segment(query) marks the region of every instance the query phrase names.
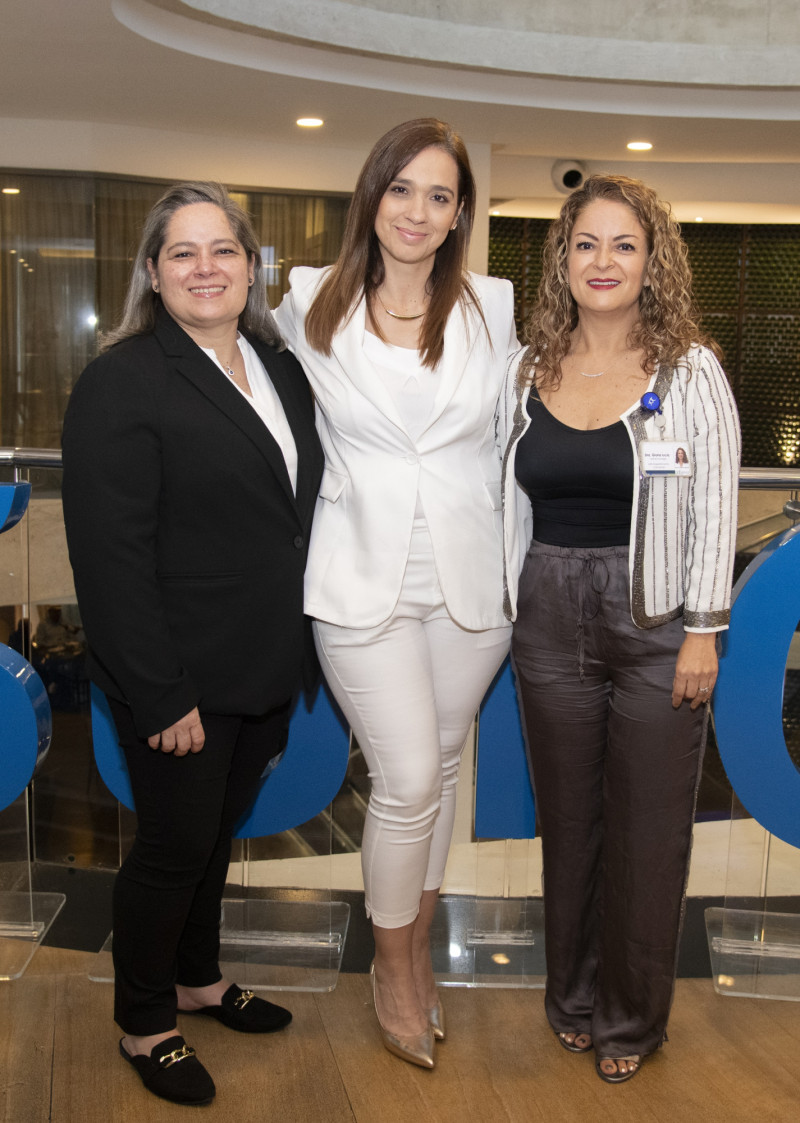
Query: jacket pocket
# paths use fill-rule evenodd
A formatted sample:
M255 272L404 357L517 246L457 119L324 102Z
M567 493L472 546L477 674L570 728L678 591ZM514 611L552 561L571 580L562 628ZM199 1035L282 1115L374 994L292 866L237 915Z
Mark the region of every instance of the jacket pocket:
M348 481L348 477L344 474L338 472L330 468L326 467L324 470L319 493L320 497L330 502L337 502Z

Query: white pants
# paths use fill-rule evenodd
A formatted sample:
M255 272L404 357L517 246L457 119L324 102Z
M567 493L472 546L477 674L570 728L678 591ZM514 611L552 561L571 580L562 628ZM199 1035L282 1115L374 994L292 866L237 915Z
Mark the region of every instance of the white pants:
M422 891L441 887L453 828L458 767L465 739L484 694L509 649L511 625L479 632L463 630L447 613L436 572L431 542L424 519L414 523L410 553L400 597L391 617L375 628L353 629L316 621L314 626L317 649L326 679L355 735L367 762L372 786L362 842L362 864L367 912L379 927L396 928L412 922L417 915Z

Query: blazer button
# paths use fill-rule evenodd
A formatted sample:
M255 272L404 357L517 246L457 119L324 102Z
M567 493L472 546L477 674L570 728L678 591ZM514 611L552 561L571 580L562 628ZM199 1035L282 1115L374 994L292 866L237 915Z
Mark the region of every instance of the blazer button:
M304 537L301 535L296 535L293 541L294 546L299 549L303 548L304 544Z

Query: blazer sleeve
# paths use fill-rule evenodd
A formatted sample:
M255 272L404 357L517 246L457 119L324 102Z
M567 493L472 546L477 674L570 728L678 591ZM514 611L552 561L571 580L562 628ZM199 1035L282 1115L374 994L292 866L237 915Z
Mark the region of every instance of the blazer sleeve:
M732 576L736 543L739 469L741 448L738 414L729 384L713 353L703 347L695 353L687 394L693 438L694 474L689 499L685 569L684 627L688 631L711 631L727 628L730 615Z
M110 352L90 365L77 382L66 411L63 435L63 502L68 545L82 619L101 687L129 704L140 737L156 734L187 714L198 702L198 692L176 654L157 585L157 542L162 463L157 409L152 390L138 363Z
M305 318L320 285L330 271L330 267L317 268L293 267L289 274L289 288L277 309L272 312L287 346L296 354L298 350L298 339L305 334Z
M297 339L298 311L296 307L296 296L292 288L284 295L278 308L273 311L273 315L278 325L282 336L290 350L296 353Z
M517 336L516 323L514 315L514 290L511 281L506 281L504 287L504 302L506 306L504 310L507 319L509 335L507 341L504 341L506 345L506 355L510 358L519 350L520 344Z

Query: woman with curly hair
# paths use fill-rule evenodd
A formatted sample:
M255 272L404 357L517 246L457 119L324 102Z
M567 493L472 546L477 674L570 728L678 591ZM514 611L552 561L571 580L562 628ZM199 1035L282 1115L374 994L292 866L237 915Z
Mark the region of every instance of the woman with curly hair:
M626 1082L666 1037L688 870L693 815L706 732L709 699L717 677L717 633L728 626L736 524L739 442L738 415L714 345L700 327L692 296L687 250L668 207L644 184L624 177L596 175L567 199L545 242L543 278L527 328L528 346L511 366L503 415L507 448L504 473L506 612L514 621L512 648L530 754L543 847L547 968L546 1013L561 1045L573 1053L595 1050L597 1074L608 1083ZM679 447L688 462L676 464Z

